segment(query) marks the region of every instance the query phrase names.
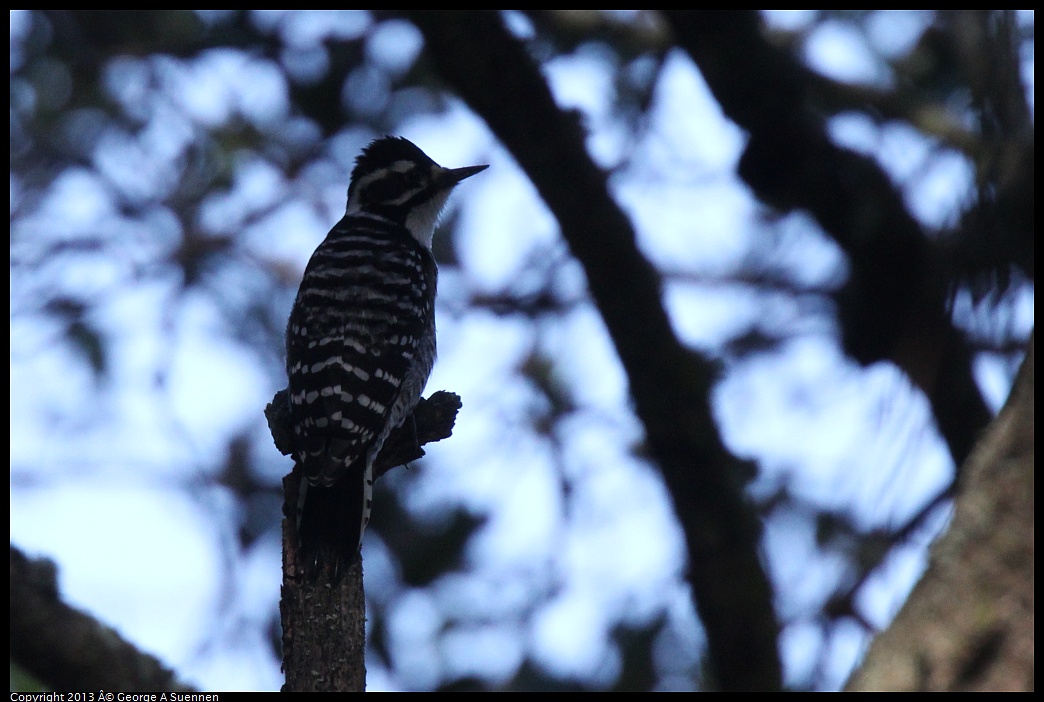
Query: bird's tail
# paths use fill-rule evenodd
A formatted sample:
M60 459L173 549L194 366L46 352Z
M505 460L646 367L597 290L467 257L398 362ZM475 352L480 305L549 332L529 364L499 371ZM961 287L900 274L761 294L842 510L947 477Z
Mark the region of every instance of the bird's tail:
M364 529L369 516L369 478L361 465L351 466L332 486L310 485L302 479L297 523L299 544L298 561L306 576L313 580L326 568L335 582L346 572L358 556Z

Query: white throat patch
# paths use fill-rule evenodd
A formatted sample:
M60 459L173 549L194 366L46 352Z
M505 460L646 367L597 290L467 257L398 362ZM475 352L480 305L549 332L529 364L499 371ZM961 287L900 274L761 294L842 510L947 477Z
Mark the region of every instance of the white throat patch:
M404 224L414 238L421 244L430 250L435 228L442 210L446 204L453 188L451 187L435 194L431 198L413 207L407 215ZM375 213L368 213L363 206L362 195L371 183L387 176L388 171L404 173L417 166L410 161L402 160L394 163L385 170L369 174L353 186L352 195L347 204L346 216L361 215L380 216ZM397 198L377 204L395 206L401 206L431 185L431 179L446 169L436 166L436 170L414 188L403 192Z
M405 222L406 227L417 241L430 250L432 245L434 230L440 215L449 197L451 189L440 192L423 204L416 207L409 214Z

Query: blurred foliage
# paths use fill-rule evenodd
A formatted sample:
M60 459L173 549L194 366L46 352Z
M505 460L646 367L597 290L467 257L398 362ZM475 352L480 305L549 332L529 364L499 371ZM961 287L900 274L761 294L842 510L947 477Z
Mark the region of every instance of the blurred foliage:
M297 222L335 222L353 157L374 135L398 132L406 119L444 114L452 103L424 58L420 33L406 21L379 11L51 11L11 12L11 322L43 323L102 386L114 368L109 310L135 290L153 290L163 334L173 334L176 319L200 299L221 314L220 334L247 351L277 388L282 381L283 328L307 253L289 229ZM1009 47L975 41L966 19L924 13L906 43L881 41L885 13L826 10L768 30L774 43L800 55L827 29L845 28L862 37L880 75L871 85L821 77L816 93L825 117L856 112L881 123L904 122L932 141L935 149L961 154L976 164L976 189L940 236L951 241L954 292L995 303L971 335L980 350L1013 357L1012 340L1005 332L1005 293L1033 280L1033 210L1014 206L1032 197L1032 121L1024 102L1001 101L989 78L1033 62L1033 20L1023 16L1011 30ZM607 169L640 168L651 107L674 44L668 27L656 12L528 11L506 15L508 23L542 64L580 55L594 57L613 80L611 117L621 125L624 147ZM524 641L515 671L497 680L439 678L439 689L693 689L702 683L697 644L664 613L638 621L610 612L612 660L585 680L560 677L531 658L525 632L534 613L564 585L550 562L532 564L533 596L498 615L512 623L446 618L446 630L506 625ZM583 304L568 257L554 244L530 261L510 290L467 290L443 301L456 317L473 314L515 318L531 326L533 350L515 370L528 392L530 430L553 441L577 415L577 398L546 349L556 319ZM392 558L395 590L371 596L372 661L407 688L415 683L389 638L386 615L397 594L438 585L474 568L466 547L488 518L461 506L447 514L419 516L399 499L413 477L404 470L385 479L372 525ZM888 553L918 527L930 509L887 531L805 502L786 483L758 497L765 517L782 513L814 525L816 545L842 572L817 613L784 611L784 623L810 617L823 627L821 662L794 687L822 687L833 626L859 616L854 597ZM278 533L280 478L266 468L267 437L251 428L230 436L211 479L234 495L237 543L229 548L245 550ZM828 314L834 284L810 284L776 262L787 241L781 239L720 278L683 270L663 270L665 280L748 291ZM724 365L779 349L789 334L757 318L715 350ZM458 267L457 250L447 236L436 251L445 271ZM1010 134L1028 122L1030 148L1019 150ZM569 511L570 477L562 466L559 486ZM970 43L991 64L973 63ZM169 369L160 365L155 383L162 387ZM278 611L271 611L271 627L278 632ZM988 21L1017 22L1009 14Z

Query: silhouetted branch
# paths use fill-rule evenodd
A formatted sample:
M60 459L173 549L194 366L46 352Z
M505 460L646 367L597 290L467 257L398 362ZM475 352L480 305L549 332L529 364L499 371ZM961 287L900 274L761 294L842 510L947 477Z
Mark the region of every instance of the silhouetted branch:
M907 210L902 195L874 160L834 144L826 133L824 120L809 107L813 76L791 54L768 43L761 33L760 20L756 12L667 11L667 16L681 45L693 57L726 115L749 133L750 138L738 172L764 202L784 210L808 210L849 256L850 280L836 297L845 351L863 365L885 360L895 363L928 396L941 432L958 466L967 458L977 434L992 418L972 377L971 352L948 318L946 307L952 275L940 264L948 258L933 248L922 227Z
M176 680L174 673L162 665L158 659L140 651L111 628L64 603L59 595L54 564L44 559L30 559L13 545L10 550L11 632L11 659L49 688L56 691L84 691L129 692L192 691Z
M303 576L297 564L297 541L294 517L299 493L299 472L296 468L284 478L283 563L283 585L281 589L280 612L282 625L283 669L287 676L283 691L364 691L366 682L365 653L365 602L361 555L346 572L334 577L325 568L315 580ZM450 437L461 402L459 396L444 390L419 401L410 418L390 434L375 462L375 478L395 467L418 459L425 454L421 446ZM289 415L286 389L277 392L264 411L276 446L285 456L293 453L294 437Z
M698 611L707 633L711 682L727 689L779 689L781 677L776 641L778 630L770 586L758 556L759 524L741 489L751 468L725 450L710 408L709 393L715 381L715 364L678 342L661 302L661 279L637 248L632 225L608 192L606 176L588 157L578 114L559 110L543 77L523 46L504 26L495 12L443 13L417 11L408 14L425 36L428 55L452 88L482 117L528 175L558 221L570 249L584 267L592 295L628 375L636 412L646 428L649 451L662 471L688 542L689 572Z

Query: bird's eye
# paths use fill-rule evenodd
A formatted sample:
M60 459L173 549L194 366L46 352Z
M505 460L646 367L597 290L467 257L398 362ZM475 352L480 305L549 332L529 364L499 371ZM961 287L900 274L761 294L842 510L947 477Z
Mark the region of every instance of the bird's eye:
M407 187L414 188L421 185L423 178L422 174L419 170L415 169L409 171L404 174L405 183Z
M383 177L370 183L367 192L368 198L373 202L380 202L393 200L399 197L403 192L409 188L403 175L396 173L389 173Z
M385 202L393 202L410 193L415 192L423 188L425 181L425 175L420 169L412 169L404 172L388 171L381 177L369 183L366 189L366 199L370 202L376 203Z

